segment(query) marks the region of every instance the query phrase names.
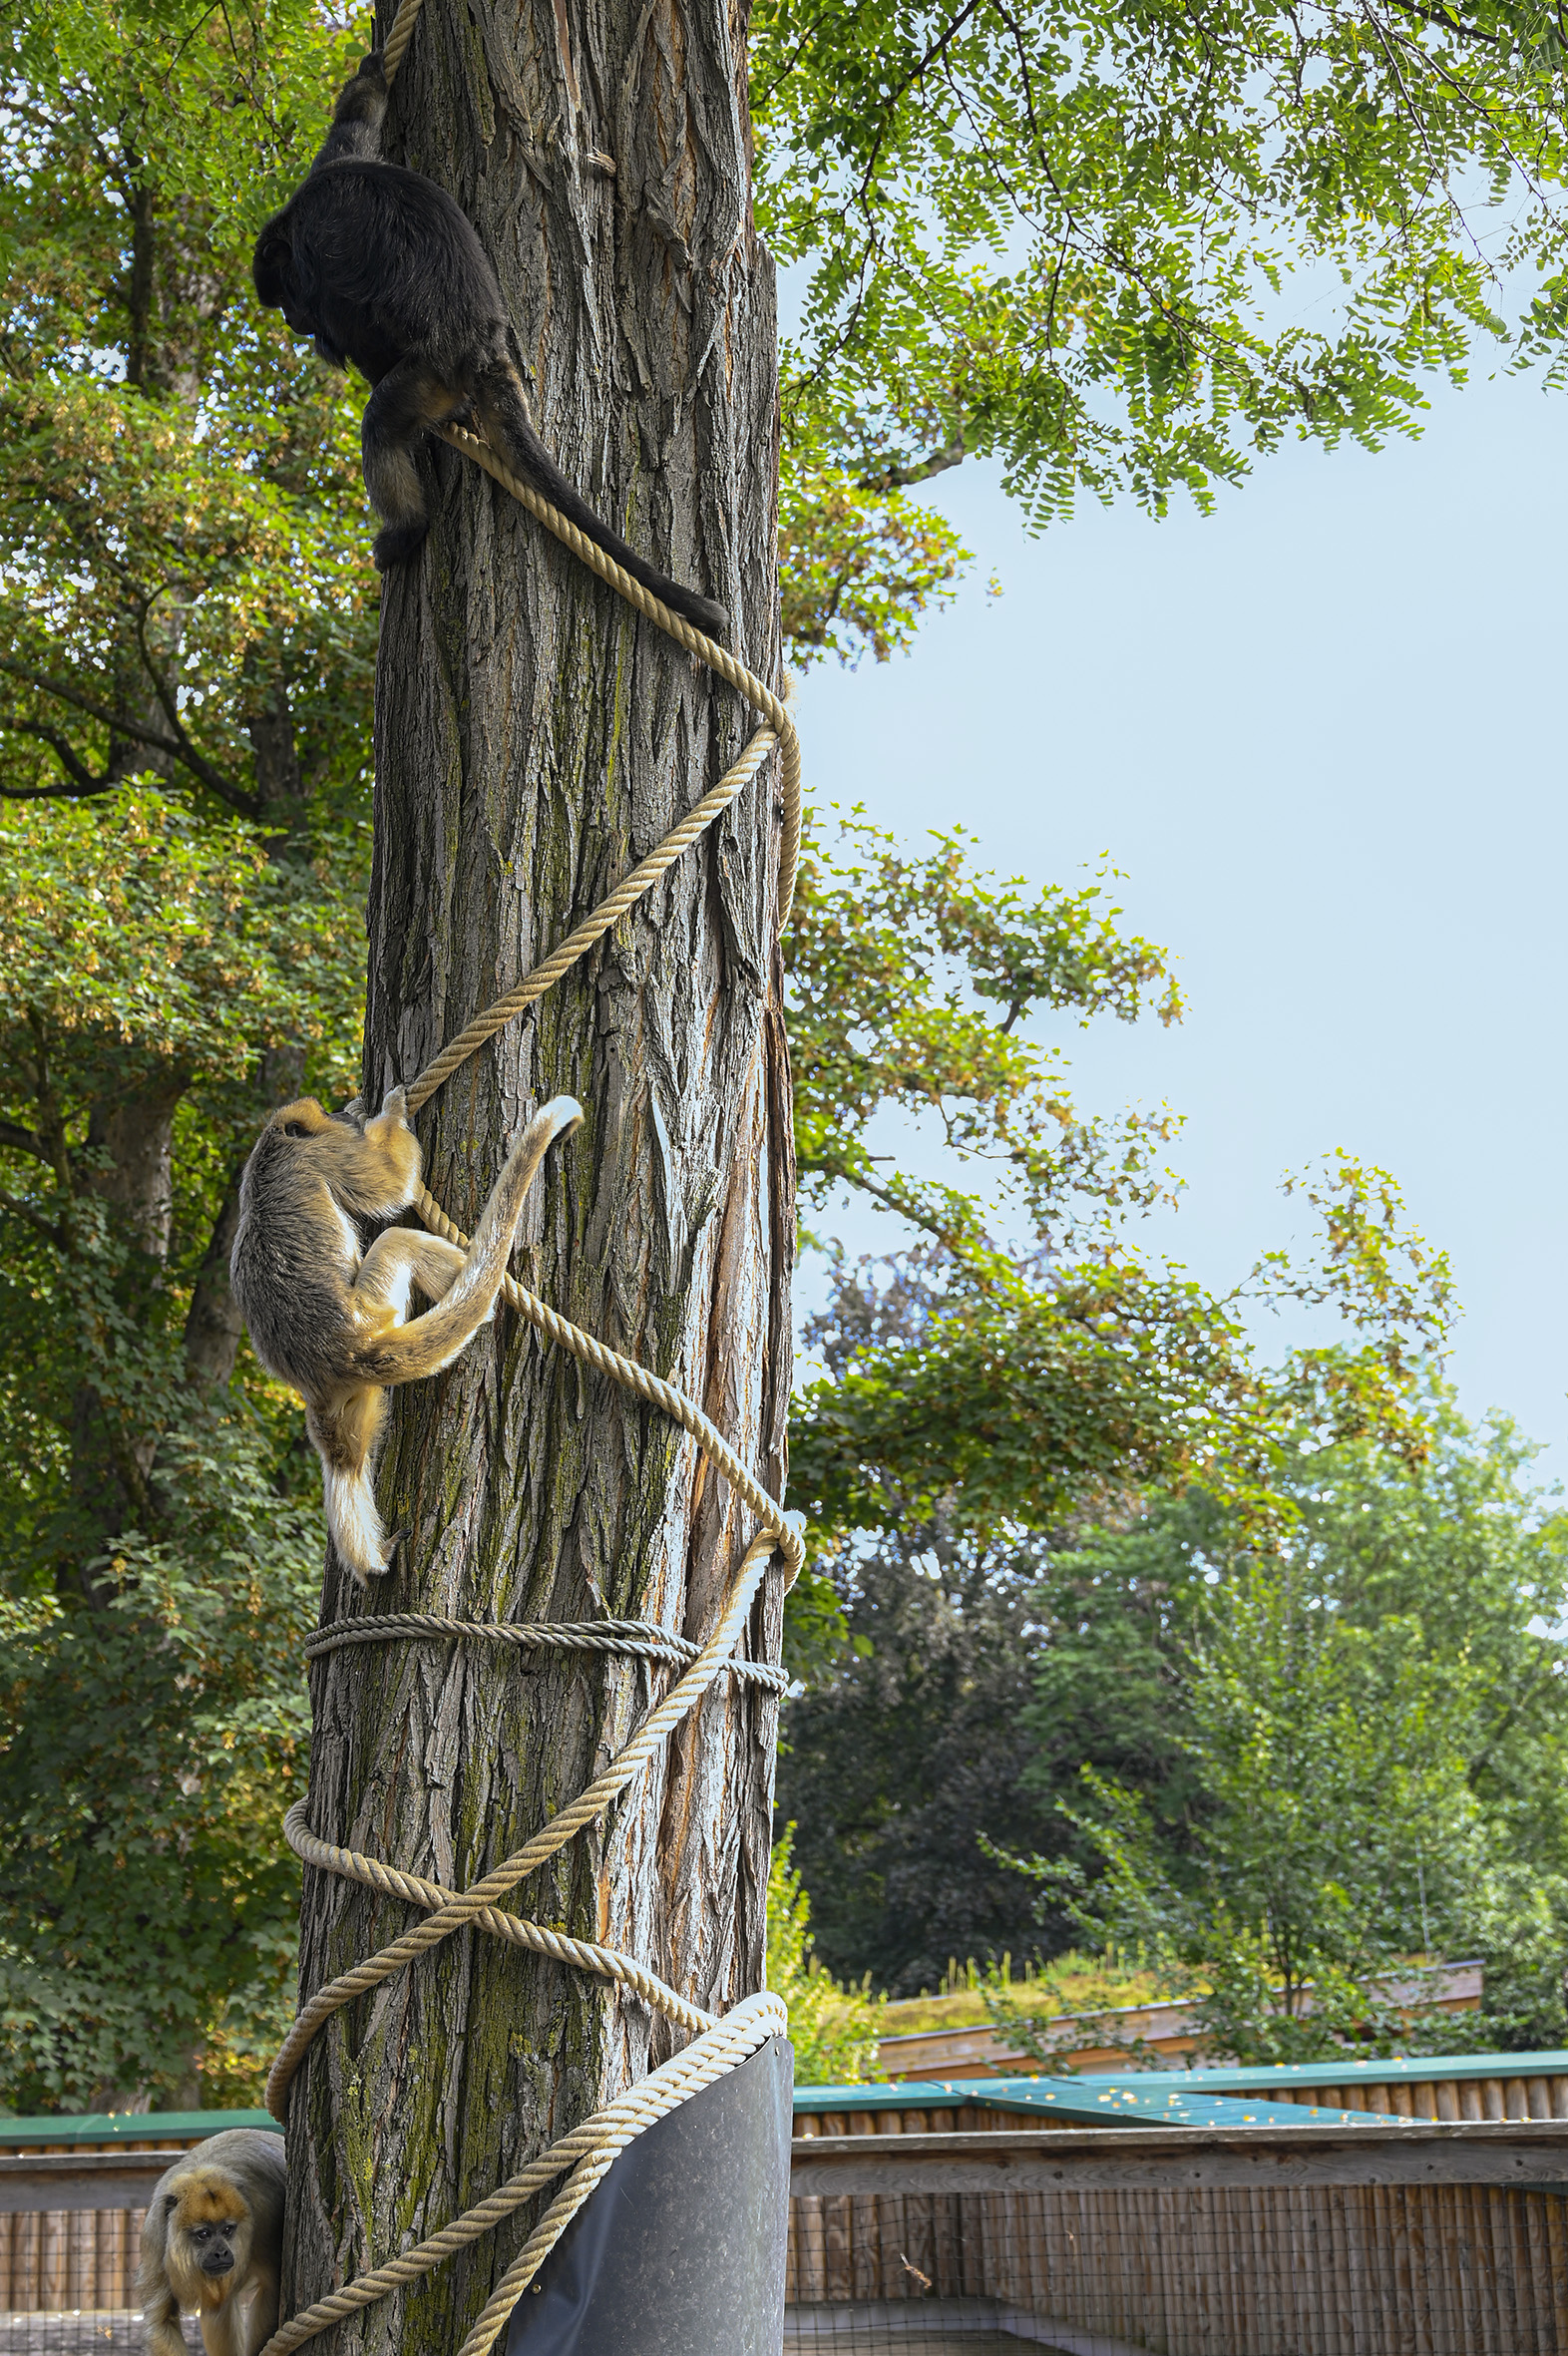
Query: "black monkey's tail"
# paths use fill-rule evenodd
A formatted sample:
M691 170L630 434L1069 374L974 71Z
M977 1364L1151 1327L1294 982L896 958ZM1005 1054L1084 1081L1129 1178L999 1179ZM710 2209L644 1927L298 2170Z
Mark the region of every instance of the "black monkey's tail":
M491 440L532 486L640 585L709 636L718 637L728 627L726 608L667 578L641 558L588 504L561 471L540 440L530 420L520 374L510 358L499 355L475 376L474 407Z

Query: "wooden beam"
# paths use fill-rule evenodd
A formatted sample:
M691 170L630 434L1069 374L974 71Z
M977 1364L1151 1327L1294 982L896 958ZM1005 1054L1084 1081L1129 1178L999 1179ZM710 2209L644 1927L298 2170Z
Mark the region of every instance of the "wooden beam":
M1142 2188L1172 2190L1231 2186L1480 2184L1568 2188L1568 2123L1407 2123L1385 2132L1379 2128L1143 2129L1014 2131L1001 2133L796 2139L792 2147L791 2195L904 2194Z
M0 2214L22 2214L40 2211L87 2211L146 2208L160 2177L181 2156L171 2152L115 2152L53 2155L0 2155Z

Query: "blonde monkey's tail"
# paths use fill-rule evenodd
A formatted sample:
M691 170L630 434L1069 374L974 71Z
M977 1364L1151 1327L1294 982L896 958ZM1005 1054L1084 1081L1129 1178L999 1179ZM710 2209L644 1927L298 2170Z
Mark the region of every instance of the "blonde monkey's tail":
M509 1155L468 1248L465 1268L439 1303L417 1319L385 1336L367 1349L359 1363L366 1381L388 1388L442 1371L493 1313L528 1190L550 1146L582 1124L582 1106L564 1094L549 1101L534 1116Z
M465 1266L441 1301L417 1318L370 1344L354 1362L361 1383L327 1407L307 1408L307 1429L321 1459L328 1526L339 1557L361 1583L387 1571L396 1541L388 1542L373 1490L373 1460L386 1412L386 1389L443 1371L492 1316L528 1192L550 1146L582 1124L582 1107L573 1097L554 1097L536 1113L509 1154L467 1252Z

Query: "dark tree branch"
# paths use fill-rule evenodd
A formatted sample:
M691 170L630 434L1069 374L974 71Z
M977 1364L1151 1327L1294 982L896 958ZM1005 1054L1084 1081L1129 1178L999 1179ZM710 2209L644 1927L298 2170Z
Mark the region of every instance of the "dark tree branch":
M65 1251L68 1240L63 1228L49 1221L41 1214L0 1189L0 1212L5 1212L27 1224L59 1250Z
M861 1191L929 1234L957 1257L962 1255L962 1240L952 1227L914 1201L832 1156L824 1156L819 1166L825 1175Z
M0 656L0 671L87 714L116 733L145 744L182 763L201 783L239 813L253 818L258 814L254 796L235 785L194 748L187 737L184 742L164 735L109 708L63 681Z
M908 487L933 478L962 463L967 455L966 444L961 434L941 451L909 466L890 468L879 474L862 480L860 488L873 493L885 493Z
M1482 43L1495 49L1500 49L1504 46L1499 38L1440 10L1419 5L1417 0L1389 0L1389 4L1404 13L1438 29L1462 39Z
M148 616L157 597L163 591L159 590L143 602L137 612L135 623L139 647L144 667L152 682L159 705L174 736L182 744L189 746L190 740L179 717L177 702L153 656L147 633Z
M882 236L874 218L871 192L883 148L892 127L893 118L911 88L918 83L929 67L943 57L967 21L976 13L980 0L967 0L955 18L945 26L899 84L882 99L879 122L853 201L868 225L857 275L857 291L839 331L800 383L821 382L831 360L852 345L857 330L873 259L882 249Z
M894 119L905 98L933 64L943 57L979 6L979 0L967 0L958 12L936 35L924 53L903 78L885 97L880 110L881 120L870 149L858 192L859 202L865 208L885 141Z
M40 1135L16 1123L0 1120L0 1146L30 1155L52 1169L55 1165L55 1157L47 1141Z
M0 715L0 731L31 737L48 745L60 761L65 774L64 780L48 786L13 787L0 780L0 799L19 801L90 798L113 790L118 781L109 772L95 777L65 737L41 723Z

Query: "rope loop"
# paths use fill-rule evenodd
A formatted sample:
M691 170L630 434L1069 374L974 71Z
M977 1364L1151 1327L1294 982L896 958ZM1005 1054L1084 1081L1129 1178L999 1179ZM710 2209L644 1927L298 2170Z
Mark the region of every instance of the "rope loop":
M307 1660L322 1658L348 1646L423 1638L456 1642L482 1641L518 1650L575 1650L623 1655L651 1663L688 1665L698 1657L701 1648L655 1623L608 1619L588 1622L497 1623L473 1622L405 1611L338 1622L314 1632L302 1648ZM722 1667L732 1676L782 1695L788 1690L788 1673L775 1665L731 1657Z
M652 1622L474 1623L417 1613L366 1615L319 1628L304 1646L312 1662L354 1645L427 1641L618 1655L681 1673L607 1767L513 1855L462 1892L320 1837L310 1829L308 1797L287 1811L284 1835L303 1863L407 1903L424 1917L402 1936L316 1991L302 2007L267 2079L266 2104L283 2120L291 2084L313 2040L334 2015L467 1926L608 1980L692 2036L692 2044L550 2148L497 2191L429 2238L301 2312L273 2334L261 2356L288 2356L311 2338L424 2275L501 2223L563 2173L571 2171L498 2285L458 2356L489 2356L514 2306L569 2222L628 2141L788 2029L782 2000L765 1992L745 1998L720 2019L679 1994L633 1958L509 1911L501 1901L605 1810L724 1674L775 1698L788 1687L781 1668L733 1656L763 1578L778 1557L791 1584L806 1559L801 1523L759 1482L705 1413L677 1387L576 1326L508 1275L502 1288L509 1306L545 1337L674 1421L753 1516L755 1529L709 1637L700 1646ZM789 923L803 824L800 740L784 700L733 655L664 605L520 477L476 434L448 425L442 436L485 471L619 596L746 701L762 721L721 779L551 954L451 1040L407 1086L408 1107L417 1111L468 1057L536 1002L650 891L778 752L783 825L778 892L779 932ZM408 49L423 0L403 0L382 51L387 83L394 80ZM423 1187L414 1204L428 1229L465 1250L469 1240Z

